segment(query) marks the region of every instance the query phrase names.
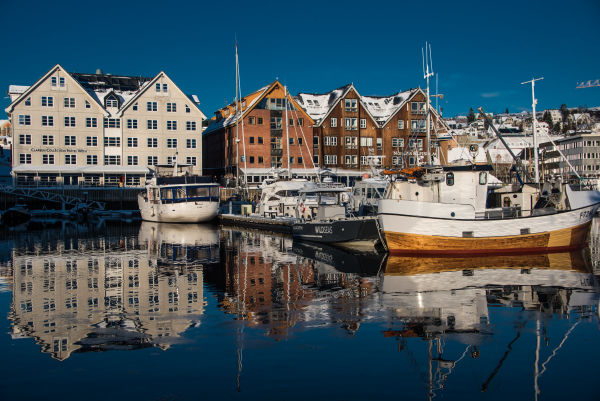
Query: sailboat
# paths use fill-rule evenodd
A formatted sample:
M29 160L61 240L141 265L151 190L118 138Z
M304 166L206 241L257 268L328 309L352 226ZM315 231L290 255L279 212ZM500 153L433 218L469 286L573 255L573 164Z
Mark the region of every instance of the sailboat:
M396 174L387 191L385 198L379 201L378 216L390 253L403 254L413 253L426 254L481 254L568 251L582 247L586 244L592 219L600 205L600 192L593 190L581 190L560 179L540 183L537 162L534 166L536 179L529 177L529 183L524 183L518 175L519 183L497 188L490 173L491 166L472 163L463 163L449 166L433 166L429 164L419 168L407 169ZM429 138L430 100L427 96L427 140L428 161L431 162ZM523 174L528 175L519 160L505 144ZM533 117L535 122L535 97L532 79ZM481 115L493 126L483 109L479 108ZM428 87L430 73L428 65L425 75ZM534 138L534 153L538 151ZM499 138L503 141L501 134L495 130Z

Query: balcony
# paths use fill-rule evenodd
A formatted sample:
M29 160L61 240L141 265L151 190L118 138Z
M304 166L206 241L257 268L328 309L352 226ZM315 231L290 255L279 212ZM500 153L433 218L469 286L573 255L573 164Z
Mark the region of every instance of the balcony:
M283 149L279 148L271 148L271 156L274 157L282 157L283 155Z

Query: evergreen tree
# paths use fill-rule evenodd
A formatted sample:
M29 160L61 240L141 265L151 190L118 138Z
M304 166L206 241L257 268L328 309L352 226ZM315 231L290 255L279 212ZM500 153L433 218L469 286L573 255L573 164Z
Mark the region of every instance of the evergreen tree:
M505 114L510 114L509 111L508 106L505 111Z
M569 114L569 112L568 108L566 104L562 104L560 107L560 111L562 116L562 121L565 122L566 122Z
M475 114L472 108L472 106L469 111L469 113L467 117L467 121L470 123L474 122L475 120Z

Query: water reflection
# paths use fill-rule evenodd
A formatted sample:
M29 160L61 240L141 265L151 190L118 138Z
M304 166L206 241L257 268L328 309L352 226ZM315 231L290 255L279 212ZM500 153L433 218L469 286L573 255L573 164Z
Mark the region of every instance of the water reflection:
M32 247L27 242L12 252L13 280L13 298L10 315L13 338L34 337L44 353L63 361L75 352L100 351L119 349L134 349L155 346L165 350L191 325L198 325L205 308L202 264L219 262L218 238L213 228L151 224L143 224L138 236L78 238L38 241Z

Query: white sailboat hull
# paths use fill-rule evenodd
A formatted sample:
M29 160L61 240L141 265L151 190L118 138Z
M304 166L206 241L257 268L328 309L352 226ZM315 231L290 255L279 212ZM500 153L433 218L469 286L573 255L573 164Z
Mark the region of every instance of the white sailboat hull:
M176 223L198 223L210 221L217 217L219 203L214 201L195 201L172 203L162 203L146 201L142 196L138 196L138 203L142 219L146 221Z

